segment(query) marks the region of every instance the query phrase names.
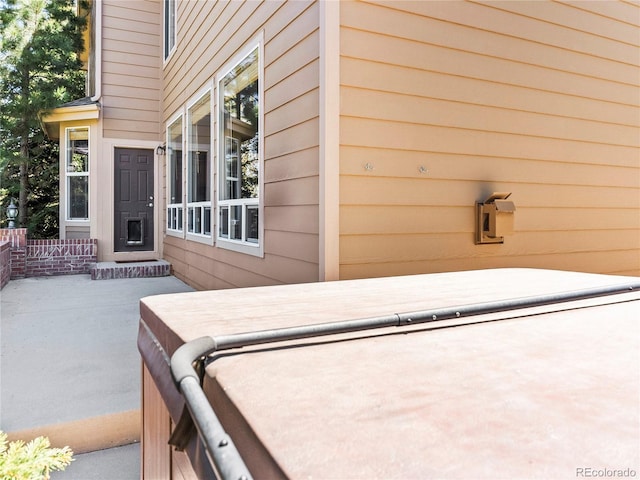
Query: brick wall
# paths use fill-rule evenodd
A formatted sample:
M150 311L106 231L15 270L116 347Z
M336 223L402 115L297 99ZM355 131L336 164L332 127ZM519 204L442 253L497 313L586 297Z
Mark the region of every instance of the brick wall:
M6 284L5 277L8 271L9 279L15 279L27 277L72 274L90 274L90 269L97 261L97 240L93 239L43 240L30 240L26 238L27 230L23 228L16 229L0 229L0 242L2 242L2 250L0 254L0 273L1 289Z
M26 247L27 228L16 228L12 229L4 228L0 230L0 239L6 241L10 243L12 248L22 248Z
M0 289L4 288L4 287L8 282L10 278L11 272L11 243L7 240L0 240Z
M13 247L11 251L11 279L25 278L26 268L26 247L21 247L17 248Z
M91 266L97 262L97 239L70 239L66 240L27 240L26 255L25 276L29 277L38 276L72 274L85 274L90 272Z
M10 276L11 279L24 278L26 270L26 245L27 241L26 237L27 233L27 228L22 228L8 229L0 229L0 240L8 241L11 247L10 258L11 273Z

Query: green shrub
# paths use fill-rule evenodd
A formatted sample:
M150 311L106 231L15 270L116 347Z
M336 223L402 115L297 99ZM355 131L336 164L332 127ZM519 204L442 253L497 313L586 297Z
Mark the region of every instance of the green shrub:
M59 448L51 448L48 438L44 437L39 437L27 443L19 440L8 443L6 434L0 430L0 480L49 480L50 472L56 470L63 471L73 460L73 453L69 447Z

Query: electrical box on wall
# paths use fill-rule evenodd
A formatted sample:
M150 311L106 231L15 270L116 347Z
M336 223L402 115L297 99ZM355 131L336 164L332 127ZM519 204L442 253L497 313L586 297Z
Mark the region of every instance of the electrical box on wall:
M503 192L495 192L483 202L476 202L476 244L485 244L504 243L504 237L513 234L514 229L515 205L513 201L507 200L511 193Z

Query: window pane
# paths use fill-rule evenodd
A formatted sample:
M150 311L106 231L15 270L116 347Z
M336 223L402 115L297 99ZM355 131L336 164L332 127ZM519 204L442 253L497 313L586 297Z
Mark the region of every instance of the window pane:
M260 242L259 236L260 226L259 221L260 149L260 80L260 47L257 46L220 79L218 85L218 130L219 134L218 171L219 237L254 246Z
M167 207L167 228L171 230L177 230L182 231L182 214L183 210L182 207Z
M226 162L222 162L221 182L225 182L221 187L223 199L248 198L258 198L259 153L258 149L259 139L259 125L258 50L257 48L222 79L220 86L222 98L222 124ZM232 183L232 178L236 179L241 185Z
M67 172L71 173L88 172L89 162L89 128L71 128L67 130Z
M164 0L164 56L165 60L169 55L175 44L175 33L176 29L175 14L175 6L176 8L175 0Z
M210 201L209 176L209 158L207 154L208 152L197 151L195 152L190 152L190 165L189 188L189 202Z
M246 219L246 239L248 242L257 243L258 239L259 223L258 206L247 206Z
M68 177L69 181L68 185L69 189L68 195L69 201L69 219L88 219L88 176L72 176Z
M195 233L201 233L201 213L202 211L200 207L197 207L193 209L194 216L193 229L194 234Z
M189 166L188 191L188 202L210 201L210 155L211 135L210 94L207 94L188 110L189 120L188 144Z
M220 207L220 217L219 228L220 232L219 233L220 237L228 238L229 234L229 207Z
M211 234L211 207L203 207L203 232L206 236Z
M231 213L230 230L230 234L229 238L237 240L242 240L242 206L230 206Z
M168 169L169 179L169 204L182 203L182 143L183 139L182 132L182 119L180 118L168 127L168 161L169 165Z
M238 140L232 137L225 137L225 161L226 189L224 199L240 199L240 186L239 175L240 169L239 165L240 161L239 152L239 144Z

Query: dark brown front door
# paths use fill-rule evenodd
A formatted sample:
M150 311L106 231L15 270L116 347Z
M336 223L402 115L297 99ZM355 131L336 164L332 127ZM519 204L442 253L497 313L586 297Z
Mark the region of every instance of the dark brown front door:
M115 148L114 188L115 210L114 229L114 248L115 252L154 250L154 228L153 215L155 202L154 187L154 150L148 149Z

